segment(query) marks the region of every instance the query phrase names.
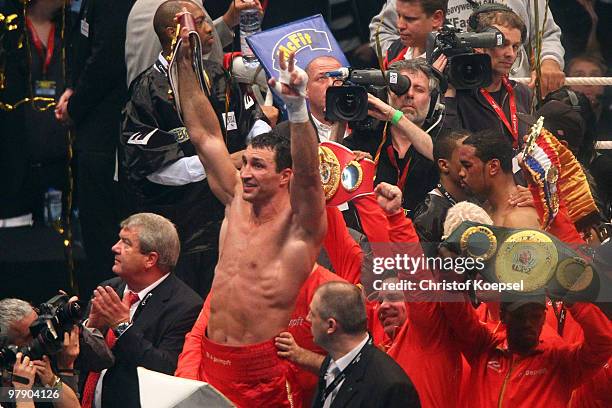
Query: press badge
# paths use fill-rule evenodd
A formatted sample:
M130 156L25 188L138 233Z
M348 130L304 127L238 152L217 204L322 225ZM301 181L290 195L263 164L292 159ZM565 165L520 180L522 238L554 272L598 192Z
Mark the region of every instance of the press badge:
M89 36L89 25L88 23L84 18L81 22L80 30L81 34L88 38Z
M56 82L49 80L35 80L35 96L46 97L55 97L56 93Z
M522 156L522 153L519 153L512 158L512 170L513 174L515 174L521 171L521 167L520 167L518 159Z
M235 112L231 111L227 113L227 116L224 112L222 115L225 123L226 128L229 132L231 130L235 130L238 128L235 116Z

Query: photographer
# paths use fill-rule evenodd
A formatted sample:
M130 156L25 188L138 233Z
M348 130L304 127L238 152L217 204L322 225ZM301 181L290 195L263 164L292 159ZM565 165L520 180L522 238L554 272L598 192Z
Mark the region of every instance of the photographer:
M481 32L492 27L500 31L504 37L503 45L492 48L477 48L475 52L488 54L491 60L492 80L491 84L485 88L456 90L450 83L445 96L445 104L450 126L454 128L461 128L474 132L487 129L494 129L505 135L512 142L515 152L523 142L520 136L528 133L529 124L519 120L519 114L524 114L530 112L530 91L526 86L507 79L520 48L525 39L526 33L525 25L519 16L505 6L499 6L493 11L478 14L476 32Z
M65 318L59 315L77 301L76 296L69 300L65 294L52 299L40 308L59 305L52 321L58 321L58 327L52 322L53 329L58 335L58 339L52 339L48 329L50 316L45 315L40 316L29 303L19 299L11 298L0 300L0 331L3 337L4 343L15 346L20 350L28 349L28 358L32 357L32 364L36 371L40 385L50 387L54 387L64 383L76 392L78 388L78 372L75 367L88 369L92 368L97 369L108 367L113 363L113 357L106 345L100 332L96 330L86 329L81 330L81 325L64 322ZM70 330L62 330L69 325Z
M542 27L543 31L542 36L541 72L542 94L546 95L563 85L564 79L563 69L565 52L561 43L561 30L554 20L546 0L537 0L537 5L531 0L497 0L497 2L506 4L527 24L527 41L520 47L519 54L510 72L513 77L532 77L531 88L534 84L535 73L530 65L528 44L534 44L538 30ZM402 0L388 0L378 15L374 16L369 26L370 30L370 45L376 50L376 38L379 38L383 56L401 34L396 5L402 2ZM447 20L456 27L465 31L468 25L468 18L471 12L477 9L482 4L488 5L492 1L458 0L447 0L448 7L444 7ZM536 6L539 10L539 22L535 22L535 12Z
M437 104L437 96L440 90L440 82L424 59L402 60L391 64L389 68L410 79L411 85L408 91L403 95L397 95L390 91L388 95L388 104L372 95L368 95L369 108L367 114L381 122L372 130L355 129L351 135L344 139L344 144L351 149L369 152L377 163L376 183L385 182L398 186L404 193L402 205L404 209L412 210L424 199L426 195L437 183L438 177L433 161L433 139L421 129L430 123Z
M394 5L395 11L395 15L390 21L396 24L400 38L392 42L388 49L383 63L385 67L396 61L405 59L409 60L414 58L425 57L426 46L428 37L431 32L438 31L444 24L446 13L448 0L397 0Z
M17 353L14 365L13 364L11 379L13 387L16 392L21 392L25 394L34 387L36 377L38 370L35 362L30 361L29 357L25 356L21 353ZM57 408L76 408L80 407L78 399L74 391L69 387L62 387L61 382L52 386L60 391L57 399L53 401L53 406ZM17 408L33 408L41 405L34 402L32 398L24 397L16 397L17 403L7 403L6 408L13 406Z
M57 327L53 327L60 338L55 341L51 340L45 330L44 325L34 339L33 334L41 324L48 324L44 319L48 316L40 316L29 303L19 299L2 299L0 303L0 331L3 337L3 343L9 346L2 351L22 350L16 354L16 362L13 369L13 381L15 385L15 376L27 377L27 370L21 370L24 363L27 359L26 367L32 367L31 371L38 377L36 385L47 388L61 388L60 399L54 402L55 407L79 407L76 391L78 387L78 372L75 368L75 362L81 350L85 349L85 355L92 356L95 352L96 358L90 357L90 361L97 362L94 367L107 366L112 363L112 356L106 347L101 334L84 330L80 336L80 325L72 325L71 331L62 331ZM46 303L51 304L54 299L58 299L57 304L70 307L71 303L78 299L72 298L69 303L66 294L52 299ZM16 407L26 406L24 402L19 402ZM66 308L61 307L57 307L60 313ZM22 356L26 349L28 355ZM24 384L19 383L19 387L23 388ZM57 353L52 352L59 349Z

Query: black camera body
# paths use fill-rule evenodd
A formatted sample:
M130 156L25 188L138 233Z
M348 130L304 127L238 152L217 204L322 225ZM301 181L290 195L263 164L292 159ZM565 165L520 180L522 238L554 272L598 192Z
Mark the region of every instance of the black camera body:
M14 364L17 352L22 352L24 356L29 356L31 360L39 360L44 355L50 356L58 353L63 347L64 334L71 331L73 327L81 322L84 310L80 302L69 302L69 297L66 295L58 295L39 305L39 316L30 326L30 331L32 335L33 339L30 344L20 347L13 345L5 345L0 348L0 367L10 368Z
M384 77L380 70L374 69L355 70L350 68L343 68L327 75L335 76L342 80L342 85L329 87L326 92L326 108L325 113L326 119L333 122L338 121L347 121L352 129L371 130L377 126L378 120L368 116L368 93L386 102L387 98L387 84L391 91L401 96L410 90L411 83L409 79L396 71L386 71Z
M447 55L448 61L444 74L450 84L457 89L474 89L486 87L492 83L492 74L491 61L489 55L474 52L474 48L491 48L503 45L504 37L500 31L493 27L481 32L463 32L451 25L446 25L436 34L432 34L428 40L427 60L431 64L442 54Z

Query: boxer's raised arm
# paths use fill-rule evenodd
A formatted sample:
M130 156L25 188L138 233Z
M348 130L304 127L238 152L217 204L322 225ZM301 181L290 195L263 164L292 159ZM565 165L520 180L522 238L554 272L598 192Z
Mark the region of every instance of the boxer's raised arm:
M326 230L325 200L319 171L318 142L313 125L309 121L304 123L291 123L291 152L293 164L293 177L290 190L291 205L297 221L301 229L318 240L322 240Z
M229 204L233 198L236 190L240 185L239 174L232 162L228 151L222 136L221 129L215 112L204 92L200 88L196 76L191 64L191 53L187 29L183 28L181 32L182 44L178 51L179 93L183 120L190 138L204 167L210 187L217 198L225 205Z
M291 205L297 225L310 238L322 243L326 229L325 200L319 171L318 142L317 136L309 117L304 94L308 78L305 72L295 65L294 55L290 54L286 61L284 53L280 50L279 55L280 76L279 80L271 79L269 84L274 87L286 105L290 123L291 141L291 150L293 174L290 187L290 195Z

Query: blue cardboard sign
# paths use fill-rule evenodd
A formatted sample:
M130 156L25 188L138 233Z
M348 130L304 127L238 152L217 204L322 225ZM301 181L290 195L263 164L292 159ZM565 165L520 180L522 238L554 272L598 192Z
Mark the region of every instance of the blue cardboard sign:
M279 74L278 59L278 54L281 49L288 55L291 51L295 53L296 65L303 69L314 59L321 56L331 56L335 58L344 66L349 66L349 63L322 16L320 14L260 32L247 37L247 42L259 60L268 75L278 78Z

